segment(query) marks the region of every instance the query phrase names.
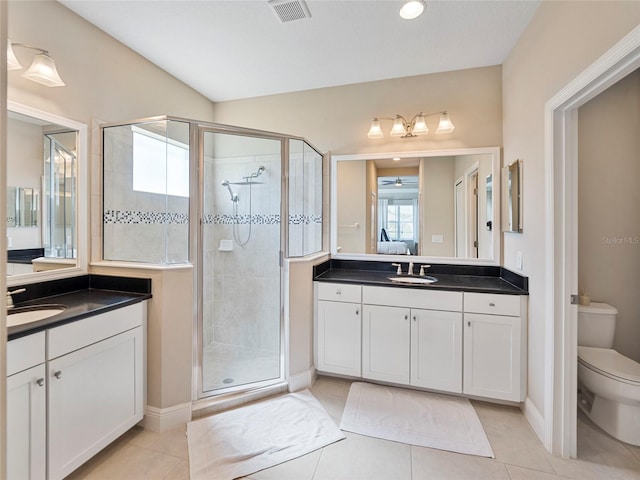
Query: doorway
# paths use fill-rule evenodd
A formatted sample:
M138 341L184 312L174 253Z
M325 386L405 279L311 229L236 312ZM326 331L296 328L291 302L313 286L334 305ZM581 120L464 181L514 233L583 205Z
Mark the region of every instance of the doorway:
M545 370L547 374L545 378L545 445L555 453L565 456L577 457L577 306L571 303L571 296L578 294L578 206L577 185L578 163L577 139L578 108L632 72L640 67L640 27L637 27L549 101L545 105L546 155L546 187L550 199L547 203L546 248L546 291L547 305L545 331Z

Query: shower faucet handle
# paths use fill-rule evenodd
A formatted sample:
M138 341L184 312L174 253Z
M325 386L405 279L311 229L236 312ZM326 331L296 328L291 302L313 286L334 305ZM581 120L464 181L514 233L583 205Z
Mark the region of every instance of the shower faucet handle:
M392 263L392 266L397 266L397 270L396 274L398 275L402 275L402 270L401 265L402 267L401 263Z

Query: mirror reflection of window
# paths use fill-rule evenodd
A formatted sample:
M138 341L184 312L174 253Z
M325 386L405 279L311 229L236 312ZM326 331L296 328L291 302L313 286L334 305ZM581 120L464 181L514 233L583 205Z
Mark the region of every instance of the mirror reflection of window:
M419 180L418 175L378 176L378 223L380 231L380 241L400 242L407 246L393 247L394 253L409 253L413 255L417 255L418 238L419 204L418 200L419 192L418 186ZM391 246L382 244L378 247L379 253L389 250Z

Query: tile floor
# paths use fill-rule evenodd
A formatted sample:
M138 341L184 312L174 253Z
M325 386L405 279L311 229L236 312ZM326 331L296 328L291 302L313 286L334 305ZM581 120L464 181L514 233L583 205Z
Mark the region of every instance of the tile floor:
M578 419L578 459L566 459L553 456L547 453L518 409L474 401L473 404L484 427L496 458L490 459L413 446L347 433L346 439L294 460L252 475L244 480L385 480L452 479L556 480L569 478L584 480L640 480L640 448L620 443L603 432L581 413ZM184 428L162 433L148 432L136 426L72 475L68 479L137 480L185 480L189 479L187 442ZM339 424L350 385L349 381L320 376L311 390L334 420Z

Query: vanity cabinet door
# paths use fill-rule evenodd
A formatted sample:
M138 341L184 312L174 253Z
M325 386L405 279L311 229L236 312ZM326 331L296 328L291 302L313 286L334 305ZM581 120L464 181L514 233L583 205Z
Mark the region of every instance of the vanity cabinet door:
M406 308L371 305L363 305L362 377L369 379L404 384L409 384L410 346L410 309Z
M49 425L48 437L49 453L49 480L62 479L143 418L143 330L141 326L48 361Z
M319 371L361 377L361 305L357 303L352 303L317 300L317 321L316 366Z
M45 365L42 364L7 377L7 479L12 480L44 480L46 476L46 402Z
M524 391L521 385L521 370L522 354L521 337L522 321L520 317L464 313L464 390L465 394L519 402L523 400Z
M452 312L411 309L411 385L426 388L456 393L462 393L462 312Z

